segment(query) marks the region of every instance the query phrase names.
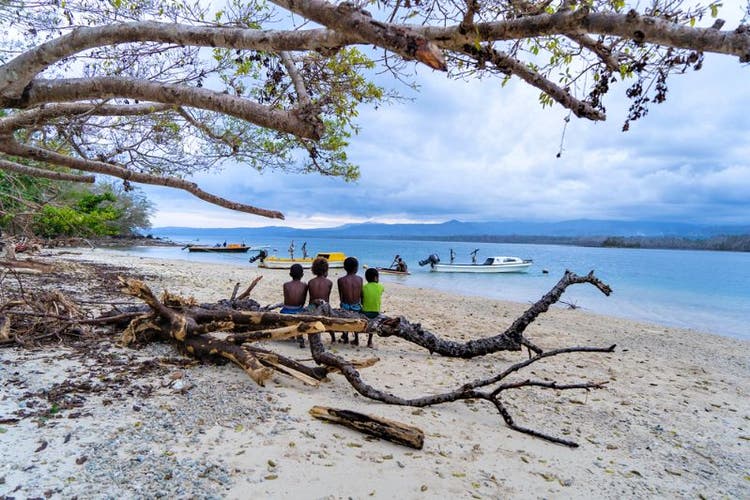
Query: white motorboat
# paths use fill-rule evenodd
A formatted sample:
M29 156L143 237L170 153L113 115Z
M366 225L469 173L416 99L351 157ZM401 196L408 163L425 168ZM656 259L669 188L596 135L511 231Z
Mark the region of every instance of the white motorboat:
M522 259L518 257L508 256L500 256L488 257L483 263L449 264L441 264L438 255L432 254L426 259L418 263L422 265L430 264L432 272L444 272L485 273L507 273L526 272L531 265L533 261L529 259Z

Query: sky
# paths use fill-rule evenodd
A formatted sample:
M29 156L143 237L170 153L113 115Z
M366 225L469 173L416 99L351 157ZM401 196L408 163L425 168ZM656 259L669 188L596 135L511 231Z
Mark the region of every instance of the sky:
M425 67L417 68L418 93L396 86L410 101L360 110L361 130L348 147L349 159L360 167L362 177L355 183L313 175L288 174L271 171L261 174L240 165L231 166L214 175L202 174L193 178L204 190L238 201L284 212L284 222L218 208L180 191L149 186L143 188L157 209L152 226L227 227L251 227L279 225L303 228L335 226L352 222L420 222L514 220L553 221L587 218L604 219L678 221L712 224L750 224L750 67L734 57L707 55L703 70L670 77L666 103L651 106L647 117L632 123L629 132L621 132L630 102L623 96L627 85L617 84L605 99L608 121L595 123L573 116L565 129L566 110L558 105L543 109L538 103L538 91L515 78L503 88L497 78L458 82ZM725 29L733 29L742 15L742 0L731 0L719 13L727 22ZM564 133L562 156L557 158Z

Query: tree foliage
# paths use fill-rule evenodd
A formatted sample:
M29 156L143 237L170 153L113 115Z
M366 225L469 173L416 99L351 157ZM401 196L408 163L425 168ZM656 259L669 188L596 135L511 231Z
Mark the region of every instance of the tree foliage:
M18 175L0 171L0 229L12 234L33 235L45 237L74 236L80 237L101 236L131 236L151 226L149 219L152 214L152 205L140 190L133 189L126 191L121 184L101 183L89 188L83 188L77 184L69 182L61 182L24 175Z
M345 155L349 140L358 130L358 108L367 103L379 104L398 98L395 92L374 83L379 72L414 84L416 65L425 65L455 78L496 78L500 86L515 77L538 89L541 106L561 105L578 117L594 120L606 119L605 96L616 85L624 83L632 103L623 128L646 115L651 104L666 100L669 76L701 68L705 51L731 55L750 62L750 30L744 24L726 31L718 18L719 2L690 6L681 0L655 0L644 6L620 0L370 0L333 4L323 0L228 1L223 5L206 1L174 2L170 0L40 0L36 2L0 1L0 20L8 34L0 44L0 148L0 170L17 171L16 157L36 162L32 176L45 176L52 165L185 190L213 204L270 217L283 217L280 212L220 198L184 179L197 172L217 169L230 160L260 171L278 169L357 179L359 171ZM78 181L93 182L90 176L79 175Z

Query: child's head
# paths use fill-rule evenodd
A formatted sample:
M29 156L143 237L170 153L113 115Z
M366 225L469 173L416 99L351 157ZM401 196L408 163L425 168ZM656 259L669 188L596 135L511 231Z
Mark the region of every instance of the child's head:
M368 268L365 273L365 277L368 282L378 282L379 276L379 272L374 268Z
M295 280L300 280L302 277L304 273L303 268L300 264L293 264L290 269L290 276Z
M355 274L358 270L358 260L354 257L347 257L344 261L344 269L346 270L347 274Z
M311 270L314 275L319 277L326 276L328 271L329 265L327 259L323 257L318 257L313 261Z

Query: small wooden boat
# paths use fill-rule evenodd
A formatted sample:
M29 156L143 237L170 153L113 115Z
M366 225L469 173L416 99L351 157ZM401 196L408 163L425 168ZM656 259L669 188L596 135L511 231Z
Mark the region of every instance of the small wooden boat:
M239 244L233 243L234 244L222 245L209 246L193 245L188 245L182 249L186 249L190 252L210 252L233 253L244 253L248 251L251 247L243 244Z
M400 271L396 269L390 268L378 267L374 267L378 272L380 274L384 274L400 276L406 276L412 274L408 271ZM366 269L369 267L365 264L362 268Z
M295 264L300 264L305 269L310 269L314 260L319 257L328 259L329 269L338 268L343 268L343 263L346 257L344 253L340 252L324 252L318 253L315 257L301 258L285 258L274 256L262 256L266 252L261 252L258 267L270 269L288 269Z
M487 258L483 263L479 264L475 263L459 264L440 264L440 260L437 255L433 254L426 259L419 262L420 266L430 264L432 272L449 272L488 273L505 273L526 272L532 264L532 260L528 259L522 259L518 257L504 256L496 256Z

